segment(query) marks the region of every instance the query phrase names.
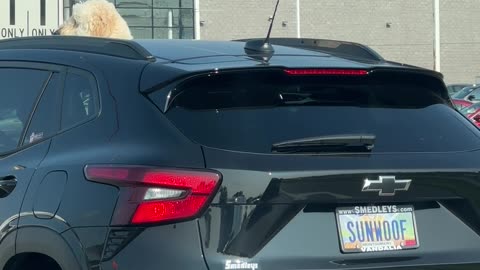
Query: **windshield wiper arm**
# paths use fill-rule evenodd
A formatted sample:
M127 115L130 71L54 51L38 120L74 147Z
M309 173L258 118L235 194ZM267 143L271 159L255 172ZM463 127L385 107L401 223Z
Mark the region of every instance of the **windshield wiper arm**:
M328 136L304 138L276 143L272 145L271 151L281 153L290 153L305 152L314 153L337 152L369 152L373 149L376 137L375 135L369 134L347 134L345 135L332 135Z

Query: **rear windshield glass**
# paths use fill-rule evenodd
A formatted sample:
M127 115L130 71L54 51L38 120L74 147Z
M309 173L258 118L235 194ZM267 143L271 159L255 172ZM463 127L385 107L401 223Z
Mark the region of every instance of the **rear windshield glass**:
M441 152L469 150L479 148L479 140L471 124L447 103L446 90L436 81L422 77L402 76L398 74L354 77L298 76L288 75L282 71L252 72L225 73L193 79L179 86L166 115L187 137L205 146L230 150L261 153L271 153L272 144L285 141L312 137L345 134L373 134L377 137L373 152ZM152 98L162 104L155 93Z

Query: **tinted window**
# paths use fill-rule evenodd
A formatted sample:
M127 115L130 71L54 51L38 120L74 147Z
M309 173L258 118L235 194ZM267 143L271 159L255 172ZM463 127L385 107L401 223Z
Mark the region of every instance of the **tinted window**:
M97 90L93 78L83 73L69 73L66 78L62 106L62 128L66 128L88 119L97 113L96 97L96 92Z
M197 142L212 147L240 151L270 153L272 144L289 140L321 136L348 134L373 134L377 137L373 152L435 152L467 150L480 147L480 140L470 129L472 125L454 109L447 104L448 94L439 82L422 77L414 78L409 75L352 77L293 77L278 73L247 72L249 73L222 74L193 80L181 86L166 115L185 135ZM163 104L155 94L153 98L159 102L159 107Z
M32 143L55 134L59 130L60 122L61 93L60 90L61 83L59 74L53 74L46 87L36 108L24 140L24 144Z
M27 124L34 105L49 75L49 72L37 70L23 69L0 68L0 152L14 150L20 142L24 128Z

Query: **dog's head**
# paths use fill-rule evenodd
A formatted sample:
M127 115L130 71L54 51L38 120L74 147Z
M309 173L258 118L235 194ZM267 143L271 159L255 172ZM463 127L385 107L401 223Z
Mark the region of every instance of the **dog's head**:
M54 34L55 35L87 36L111 38L129 39L133 39L128 25L118 12L113 4L105 0L88 0L88 1L75 4L72 8L72 14L59 28Z

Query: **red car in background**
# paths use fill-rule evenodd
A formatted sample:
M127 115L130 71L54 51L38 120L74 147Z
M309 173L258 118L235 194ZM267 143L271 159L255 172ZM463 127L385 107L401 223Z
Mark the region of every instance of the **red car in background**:
M466 87L459 91L451 95L451 99L456 108L459 110L472 105L472 104L480 102L480 87L477 85L469 87Z
M470 120L478 127L480 127L480 103L475 103L468 107L466 107L460 110L460 112L464 115Z
M461 99L452 99L452 101L454 105L458 110L463 110L461 109L467 108L474 104L472 102Z

